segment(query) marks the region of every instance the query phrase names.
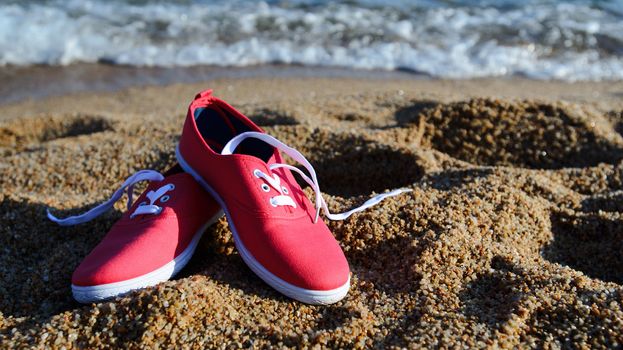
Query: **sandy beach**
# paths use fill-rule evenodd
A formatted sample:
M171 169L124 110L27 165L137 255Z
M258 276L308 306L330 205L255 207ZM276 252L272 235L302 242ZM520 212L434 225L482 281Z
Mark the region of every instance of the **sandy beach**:
M224 78L203 83L128 88L120 91L72 94L0 105L0 345L7 348L30 347L186 347L190 348L281 347L383 348L388 347L501 348L617 348L623 343L623 82L560 83L517 78L461 80L406 79L302 78ZM118 202L115 210L89 223L64 229L46 220L46 207L63 216L79 213L108 198L131 173L144 168L162 170L175 163L175 149L188 104L196 92L209 87L280 140L303 152L318 171L320 186L332 211L340 212L362 203L373 194L406 186L414 190L345 220L327 223L350 260L352 288L345 299L330 307L304 305L282 296L256 277L238 256L225 218L207 230L190 264L173 280L101 304L81 305L72 299L70 283L73 270L121 215L125 201Z

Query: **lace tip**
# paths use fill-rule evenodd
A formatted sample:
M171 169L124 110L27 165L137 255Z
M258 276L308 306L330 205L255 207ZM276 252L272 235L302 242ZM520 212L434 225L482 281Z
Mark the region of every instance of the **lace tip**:
M46 208L46 212L48 219L54 222L57 222L58 219L51 213L49 208Z
M404 193L413 192L413 189L407 188L400 188L386 193L386 196L391 197L397 196Z
M46 208L46 214L48 219L53 222L61 226L67 226L69 225L65 224L65 220L57 218L57 217L52 214L49 208Z

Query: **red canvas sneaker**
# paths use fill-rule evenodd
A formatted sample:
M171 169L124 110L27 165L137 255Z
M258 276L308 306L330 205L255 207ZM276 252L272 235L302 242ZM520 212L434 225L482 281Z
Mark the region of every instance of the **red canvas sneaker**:
M190 106L176 154L182 168L194 176L220 204L227 216L238 252L249 267L262 279L283 294L300 301L312 304L330 304L340 300L347 294L350 284L350 270L342 250L323 221L317 221L321 207L329 219L340 220L377 203L386 197L396 195L407 190L398 190L375 197L360 207L343 214L330 214L319 188L315 170L302 154L266 134L250 120L223 101L212 96L209 90L198 94ZM290 171L296 171L315 191L315 207L307 198ZM308 170L309 176L296 168L284 163L280 150L302 164Z
M150 170L140 171L127 179L120 189L115 192L110 200L81 215L62 219L55 218L48 210L48 217L53 221L65 226L74 225L88 221L100 215L111 208L127 188L128 198L128 210L113 226L106 236L82 262L75 271L72 277L72 291L75 299L83 303L99 301L120 295L136 289L154 285L169 279L182 269L189 261L204 231L223 214L221 209L208 193L204 191L190 175L183 172L180 166L176 166L163 175L158 172ZM146 180L151 182L134 204L132 204L132 190L135 183Z

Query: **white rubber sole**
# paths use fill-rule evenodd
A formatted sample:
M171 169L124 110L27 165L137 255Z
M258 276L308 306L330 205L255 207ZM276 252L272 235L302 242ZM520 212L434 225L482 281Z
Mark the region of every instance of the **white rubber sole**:
M155 285L168 280L178 273L190 260L197 246L200 239L207 228L215 222L224 214L220 211L200 228L195 234L189 245L183 252L168 263L157 269L144 275L123 281L92 286L83 286L71 285L72 293L75 299L81 303L87 303L96 302L122 295L131 291Z
M203 178L191 168L181 155L178 144L176 148L176 155L178 162L183 169L194 177L196 181L202 185L213 197L220 205L226 216L234 238L234 243L244 262L248 265L251 270L269 285L281 293L291 298L308 304L321 305L326 305L336 303L345 297L349 290L350 286L350 276L345 284L335 289L329 290L311 290L298 287L287 282L273 274L258 262L243 244L238 234L232 219L224 202L215 190L211 188Z

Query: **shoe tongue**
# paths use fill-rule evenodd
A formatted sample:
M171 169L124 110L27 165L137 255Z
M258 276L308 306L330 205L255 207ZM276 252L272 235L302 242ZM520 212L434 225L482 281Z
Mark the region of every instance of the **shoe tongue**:
M252 133L259 134L266 134L257 132L245 132L247 133L242 133L229 140L224 146L220 153L224 155L238 154L255 157L268 164L275 162L275 156L280 154L279 153L278 149L272 146L272 145L265 141L256 137L251 136Z
M283 163L283 159L282 159L281 155L278 150L273 148L273 153L268 160L265 161L267 165L270 165L276 163Z
M241 142L234 152L236 154L244 154L256 157L260 159L268 164L275 162L275 155L279 153L277 149L261 140L253 138L247 138Z

